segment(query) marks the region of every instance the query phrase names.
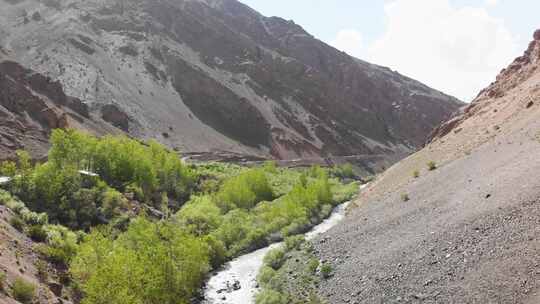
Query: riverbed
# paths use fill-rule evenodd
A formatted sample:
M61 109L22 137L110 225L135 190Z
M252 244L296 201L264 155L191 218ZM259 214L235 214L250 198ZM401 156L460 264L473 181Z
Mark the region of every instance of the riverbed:
M276 243L262 249L241 256L228 263L219 271L210 278L204 292L205 300L201 303L206 304L253 304L255 295L259 291L256 280L256 277L263 264L263 258L269 251L281 245L281 243ZM310 240L332 228L344 218L346 209L350 202L347 202L336 207L328 218L305 234L306 239ZM365 185L359 188L363 189Z

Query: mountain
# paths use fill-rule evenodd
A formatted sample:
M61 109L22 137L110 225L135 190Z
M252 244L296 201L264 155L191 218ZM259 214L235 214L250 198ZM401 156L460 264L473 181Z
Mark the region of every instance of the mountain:
M16 150L25 149L33 155L38 156L46 155L50 130L56 128L74 128L86 130L95 134L118 134L123 132L113 126L114 120L108 120L112 123L91 116L87 105L80 100L66 95L60 83L38 73L27 69L15 62L5 59L0 53L0 149L1 159L12 158Z
M317 243L317 249L321 258L331 262L335 269L334 276L321 286L321 294L332 303L392 303L396 302L457 303L540 303L539 261L540 251L538 232L540 213L540 157L540 29L526 52L500 73L495 82L481 92L476 99L459 114L439 127L426 147L390 168L363 192L346 220ZM427 162L435 162L439 168L429 171Z
M63 87L65 94L77 99L88 109L88 117L97 120L112 120L112 125L133 136L145 139L154 138L171 147L186 152L201 152L224 151L284 159L317 157L331 155L379 155L381 160L394 161L404 157L423 145L433 128L462 106L462 102L391 70L356 59L319 41L294 22L275 17L265 17L236 0L65 0L0 0L0 50L14 61L49 78Z

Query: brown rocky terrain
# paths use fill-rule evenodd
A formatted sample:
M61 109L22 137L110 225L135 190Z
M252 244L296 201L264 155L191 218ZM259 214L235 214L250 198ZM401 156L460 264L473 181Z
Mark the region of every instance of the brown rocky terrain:
M122 132L102 120L93 118L89 112L88 106L80 100L66 95L60 83L40 74L27 69L17 63L4 58L0 54L0 159L13 158L15 150L24 149L30 152L34 157L39 158L45 156L48 148L48 140L51 130L55 128L76 128L99 134Z
M308 158L332 155L379 155L378 159L392 163L420 147L434 127L447 118L462 105L459 101L391 70L356 59L319 41L293 22L274 17L265 17L236 0L137 0L129 1L107 0L46 0L0 0L0 47L15 60L61 84L67 94L83 101L92 117L99 117L134 136L142 138L154 138L171 147L187 152L210 152L215 150L283 159Z
M10 291L14 281L21 278L35 286L35 294L34 303L64 303L69 304L71 302L61 298L63 286L59 282L57 272L49 264L47 267L47 278L39 273L37 266L39 261L43 261L36 252L35 248L38 244L34 242L23 233L11 226L9 222L14 215L12 211L4 206L0 206L0 271L6 275L3 290L0 290L0 303L4 304L13 304L20 303L13 298Z
M527 51L499 75L496 81L487 88L461 113L437 129L431 142L423 149L393 166L377 179L356 202L347 219L316 242L319 255L334 266L334 276L321 287L320 293L332 303L538 303L540 296L540 241L539 236L540 220L540 119L540 31L537 31ZM431 161L436 162L439 167L429 172L426 164ZM414 177L413 171L418 171L420 177Z

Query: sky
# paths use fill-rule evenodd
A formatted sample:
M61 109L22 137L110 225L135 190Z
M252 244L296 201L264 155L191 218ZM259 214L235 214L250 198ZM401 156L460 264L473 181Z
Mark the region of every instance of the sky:
M540 0L239 0L267 16L278 16L288 20L293 20L317 38L349 54L372 63L383 65L422 82L434 88L469 102L477 95L479 91L494 81L497 74L517 57L523 54L532 38L533 31L540 28L540 21L537 17L540 10Z

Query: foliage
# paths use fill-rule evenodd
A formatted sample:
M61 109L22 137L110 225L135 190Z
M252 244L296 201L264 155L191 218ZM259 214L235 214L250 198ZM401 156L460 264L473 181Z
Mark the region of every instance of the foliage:
M5 287L7 286L6 281L6 273L4 271L0 271L0 291L5 291Z
M31 210L47 213L51 219L76 229L87 229L98 224L102 218L109 220L118 215L118 210L125 204L120 193L110 188L120 191L133 190L137 198L151 203L159 209L165 203L175 202L172 207L177 209L181 206L177 203L188 199L194 187L196 176L194 172L184 164L177 155L155 142L146 144L121 136L107 136L99 138L73 130L53 130L51 137L51 146L48 163L32 166L28 153L18 152L17 170L13 181L10 185L10 191L26 202ZM97 173L100 177L92 177L79 170L87 170ZM4 167L13 169L12 163L5 163Z
M260 201L272 200L274 195L263 170L257 169L252 169L238 175L225 181L218 194L217 195L217 201L222 210L227 211L237 208L247 209L251 209Z
M427 164L427 166L429 171L433 171L437 169L437 166L436 162L433 161L429 161Z
M404 202L408 202L410 199L409 195L407 193L403 193L402 195L401 193L401 200Z
M19 216L15 215L16 216L11 217L9 221L10 225L16 229L17 230L22 232L24 228L25 224L23 221Z
M28 235L33 241L38 242L45 242L47 239L47 233L43 227L44 226L38 225L33 225L28 228L27 233Z
M285 240L285 247L287 251L296 250L300 249L300 246L304 244L306 241L304 236L302 235L297 235L299 236L295 236L287 237Z
M35 285L26 281L21 278L17 278L13 283L12 290L12 294L13 298L22 303L31 303L34 298L35 294L35 289L36 289Z
M260 270L257 276L257 282L262 286L266 288L267 287L271 288L270 286L277 273L276 270L271 267L267 266L263 266Z
M194 197L178 212L176 216L181 226L185 227L189 232L197 236L207 235L211 232L218 228L222 220L220 207L219 209L209 196L202 196L200 197Z
M47 225L45 229L47 233L47 243L39 246L38 249L48 260L54 263L68 265L77 252L78 248L78 238L77 234L62 226L56 225Z
M420 177L420 173L419 170L415 170L414 172L413 170L413 177L415 178L419 178Z
M313 258L309 260L308 264L308 268L310 273L315 274L320 264L320 261L317 259L315 258Z
M264 264L269 267L270 267L275 270L278 270L283 264L285 260L286 249L279 247L274 249L273 249L266 254L264 258Z
M35 262L36 271L37 269L37 274L41 281L43 282L47 282L48 276L48 264L45 262L41 260L37 260L36 264Z
M332 174L337 177L344 179L347 178L352 179L356 178L356 175L354 171L353 167L350 163L346 163L346 164L339 165L333 168L332 169Z
M281 293L271 289L264 289L258 294L257 295L255 301L256 304L288 304L289 302L286 296Z
M121 234L117 239L113 240L107 231L95 230L87 236L71 266L71 272L76 282L80 284L85 295L82 303L187 303L194 295L208 270L208 248L202 241L188 234L176 226L168 222L152 223L143 217L132 222L127 231Z
M332 275L333 269L331 265L327 263L325 263L321 265L320 270L321 274L323 278L328 278Z

